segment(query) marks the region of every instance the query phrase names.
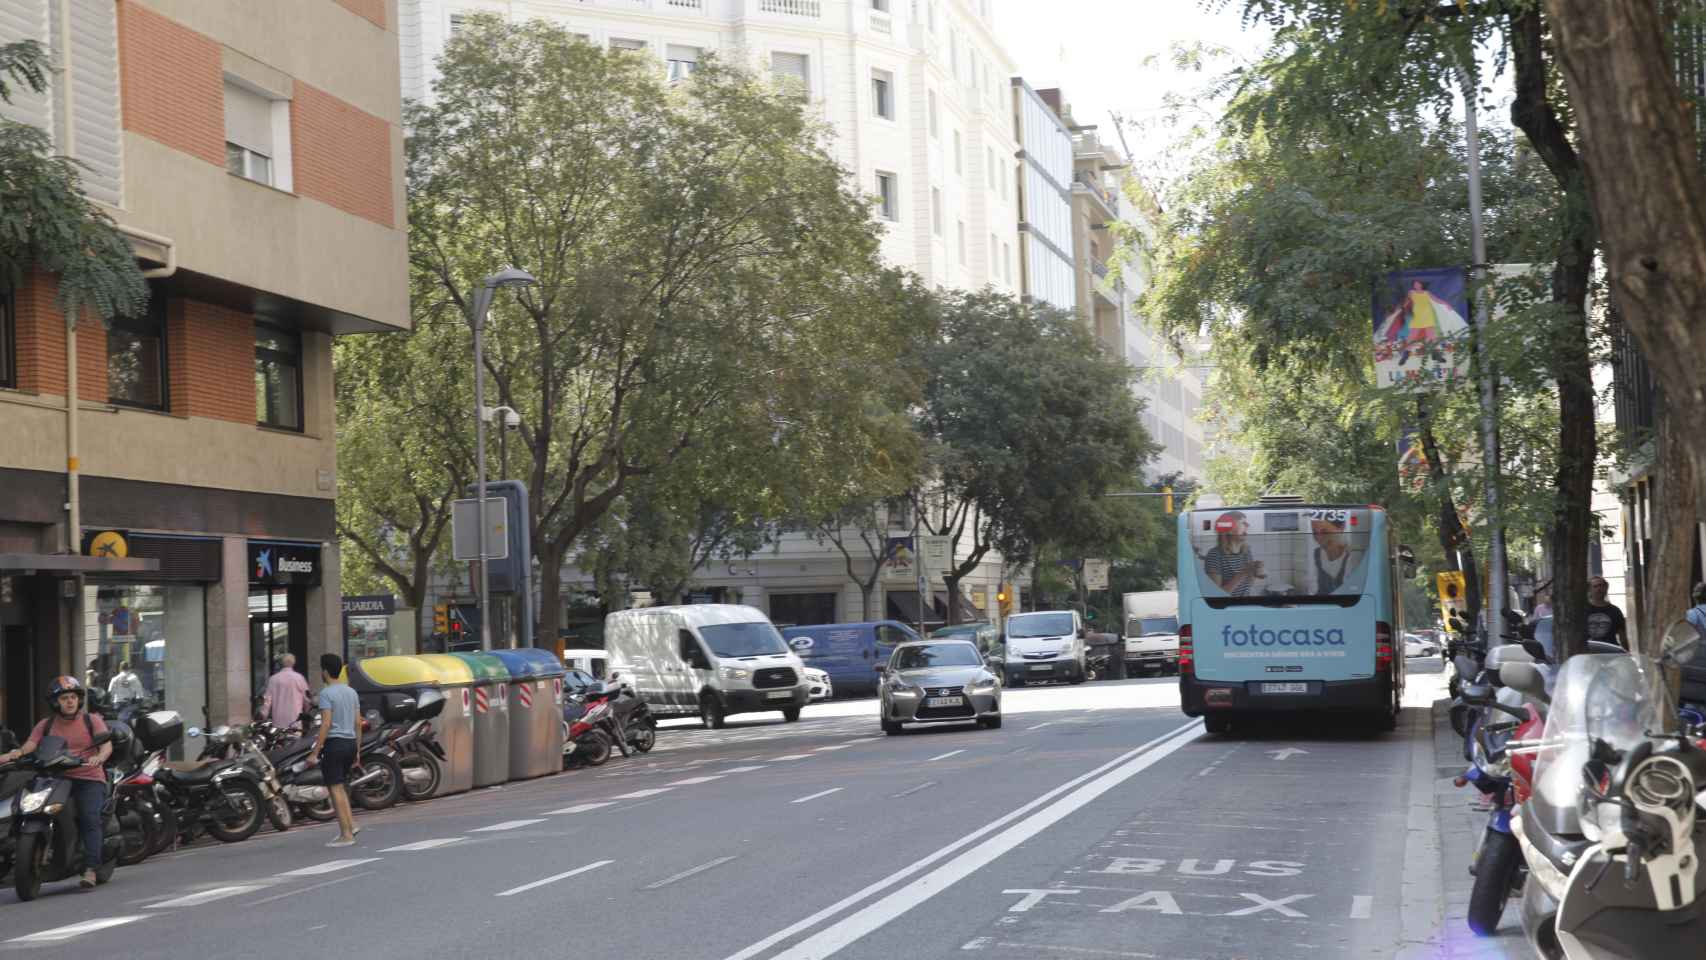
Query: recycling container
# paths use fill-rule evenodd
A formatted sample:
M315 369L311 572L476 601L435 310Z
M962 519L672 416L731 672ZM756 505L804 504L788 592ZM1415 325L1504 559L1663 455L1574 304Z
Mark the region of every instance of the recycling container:
M455 656L442 654L427 654L394 659L412 659L423 663L445 697L442 712L432 721L437 740L446 752L446 758L442 766L440 787L434 795L439 796L466 791L474 785L474 755L475 748L473 703L472 696L474 673L467 664Z
M502 660L490 653L458 653L449 655L463 662L473 676L472 697L474 756L474 787L497 785L506 782L510 776L510 727L508 698L509 674Z
M383 656L352 661L347 666L343 679L358 693L363 711L380 709L384 693L401 693L417 696L420 691L427 689L440 689L436 676L428 666L417 658L409 656Z
M523 779L549 775L562 769L563 732L561 708L561 678L565 672L563 666L549 650L528 648L492 651L502 661L510 675L509 719L510 725L509 776L513 779Z

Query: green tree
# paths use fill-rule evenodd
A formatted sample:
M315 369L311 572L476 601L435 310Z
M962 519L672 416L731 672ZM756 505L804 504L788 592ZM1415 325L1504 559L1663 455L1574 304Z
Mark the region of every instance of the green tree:
M131 246L109 215L82 193L77 161L52 154L52 142L45 132L32 126L0 117L0 284L16 289L38 270L58 277L58 306L70 318L86 307L103 320L139 312L147 303L148 291ZM16 85L39 93L46 89L50 64L46 51L33 40L0 45L0 99L10 103Z
M951 596L992 549L1012 568L1030 562L1045 542L1103 553L1136 534L1132 503L1105 498L1104 493L1131 490L1156 448L1141 426L1141 402L1130 392L1133 370L1121 359L1108 356L1076 318L1055 310L989 292L944 294L935 341L925 351L927 381L915 422L925 444L928 482L913 497L926 530L948 537L958 564L944 576Z
M708 61L686 83L666 84L656 61L624 51L606 51L542 21L510 26L492 17L473 17L446 49L433 103L409 110L410 239L416 309L426 316L466 316L471 285L507 263L528 269L539 284L495 304L488 324L486 364L494 401L519 410L532 508L532 540L541 571L540 637L555 637L560 613L560 569L579 543L641 479L658 483L688 463L701 473L745 462L750 470L784 447L799 454L787 464L821 478L849 470L846 450L875 447L860 393L886 382L882 372L899 352L898 317L880 308L884 288L869 198L857 191L829 151L825 130L808 119L800 102L734 66Z

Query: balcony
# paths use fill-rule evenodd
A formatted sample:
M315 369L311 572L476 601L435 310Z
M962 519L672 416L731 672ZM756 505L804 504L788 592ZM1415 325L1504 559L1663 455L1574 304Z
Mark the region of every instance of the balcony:
M822 0L757 0L757 8L759 12L803 19L820 19L822 15Z
M1100 203L1110 218L1117 219L1121 217L1118 193L1105 188L1094 173L1081 169L1075 169L1073 176L1075 188L1080 186Z

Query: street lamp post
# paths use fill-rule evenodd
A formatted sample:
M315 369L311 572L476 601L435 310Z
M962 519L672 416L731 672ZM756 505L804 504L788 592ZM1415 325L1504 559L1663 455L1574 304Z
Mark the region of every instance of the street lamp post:
M502 287L523 287L533 285L537 280L531 275L512 266L484 279L473 292L471 320L475 370L476 449L477 543L481 651L488 651L492 648L489 610L485 504L486 496L485 431L483 328L495 291Z

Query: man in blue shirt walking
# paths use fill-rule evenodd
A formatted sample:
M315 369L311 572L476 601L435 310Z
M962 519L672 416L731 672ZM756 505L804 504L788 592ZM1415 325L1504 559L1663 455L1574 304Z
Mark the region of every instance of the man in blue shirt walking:
M329 792L341 829L340 835L327 845L331 847L346 847L354 844L356 831L347 787L350 771L358 755L357 719L359 712L359 697L351 687L339 681L344 666L341 656L326 652L321 658L323 685L317 700L320 722L316 744L308 759L310 764L321 763L324 782Z

